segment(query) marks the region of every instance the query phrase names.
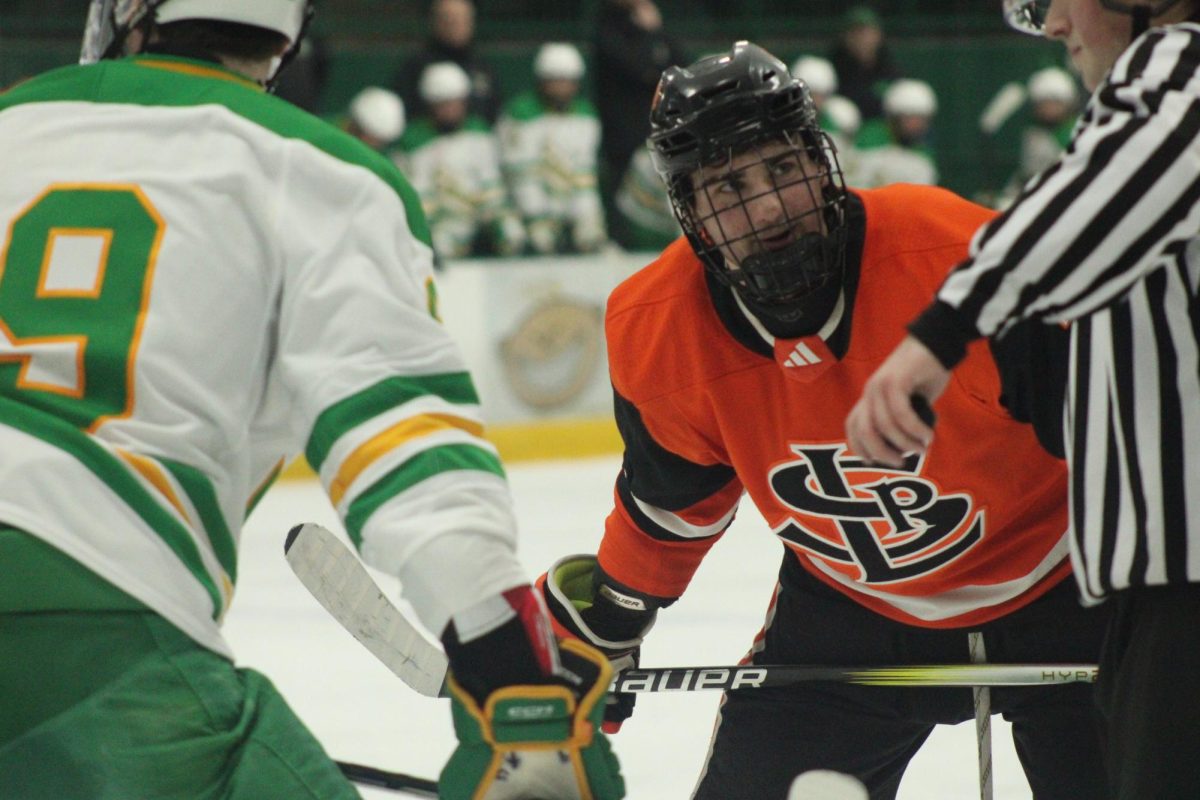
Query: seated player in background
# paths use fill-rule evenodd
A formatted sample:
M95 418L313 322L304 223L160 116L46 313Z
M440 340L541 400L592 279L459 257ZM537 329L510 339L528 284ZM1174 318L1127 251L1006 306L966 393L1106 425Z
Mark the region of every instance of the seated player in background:
M435 253L443 259L496 255L508 256L520 253L525 245L526 234L518 214L512 209L501 174L498 143L487 121L468 112L471 86L468 74L452 61L431 63L423 73L418 87L426 111L409 122L392 156L416 189L428 220Z
M929 144L937 108L937 97L927 82L911 79L902 79L890 84L883 97L884 117L864 123L856 138L856 158L853 163L853 171L846 174L847 183L854 187L871 188L897 183L935 185L939 182L936 161Z
M578 49L569 43L552 42L541 46L532 65L537 88L518 96L506 104L496 127L503 167L510 194L526 227L530 250L539 254L595 252L607 241L603 209L597 185L597 171L600 130L595 108L579 92L586 67Z

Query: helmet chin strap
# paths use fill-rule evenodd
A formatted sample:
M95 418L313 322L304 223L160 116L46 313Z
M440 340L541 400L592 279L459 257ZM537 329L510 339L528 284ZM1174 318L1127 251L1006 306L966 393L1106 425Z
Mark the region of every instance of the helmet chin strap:
M1147 5L1135 5L1132 10L1132 26L1131 41L1135 40L1148 30L1151 18L1152 8Z
M735 290L744 303L764 322L774 335L793 336L814 333L823 323L841 291L843 269L844 231L839 230L829 236L813 233L806 234L792 246L776 253L752 255L743 261L740 268L743 280L733 282ZM777 301L770 294L795 296Z
M312 3L308 1L305 11L305 15L295 41L291 43L288 49L272 63L272 68L264 85L268 92L274 93L281 74L289 65L299 53L306 37L315 13L315 9Z
M1130 14L1132 19L1131 41L1136 39L1149 29L1152 18L1164 13L1177 4L1180 0L1155 0L1151 2L1138 2L1130 3L1123 0L1099 0L1102 7L1111 11Z

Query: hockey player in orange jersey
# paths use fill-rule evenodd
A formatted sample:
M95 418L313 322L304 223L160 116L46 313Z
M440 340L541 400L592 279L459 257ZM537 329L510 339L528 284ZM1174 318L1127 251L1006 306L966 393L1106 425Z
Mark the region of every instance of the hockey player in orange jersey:
M1066 471L1001 402L1003 382L987 343L976 343L940 402L937 443L897 468L877 468L848 453L842 423L868 376L888 354L992 212L937 188L903 185L860 191L845 188L832 142L818 127L809 92L774 56L743 41L728 51L664 73L651 114L650 148L685 235L614 291L608 303L606 328L617 421L626 449L598 556L563 558L541 584L558 623L607 652L618 669L632 665L655 616L683 593L700 562L730 523L745 492L786 547L776 591L748 658L756 663L886 664L967 662L969 632L981 630L988 660L999 662L1090 662L1098 655L1103 618L1078 604L1067 555ZM907 764L935 725L972 718L971 690L805 684L785 689L746 689L725 695L708 761L694 796L700 800L783 797L795 774L826 767L858 777L876 800L894 797ZM1011 720L1018 753L1037 800L1104 797L1090 686L993 689L992 709ZM632 695L610 704L610 728L632 712Z

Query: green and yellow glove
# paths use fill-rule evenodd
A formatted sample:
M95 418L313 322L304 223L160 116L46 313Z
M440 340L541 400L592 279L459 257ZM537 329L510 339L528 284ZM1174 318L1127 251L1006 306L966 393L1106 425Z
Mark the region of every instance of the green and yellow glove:
M439 776L439 797L443 800L619 800L626 793L616 757L600 727L612 669L603 654L582 642L570 640L558 642L564 681L552 683L504 686L491 692L480 704L451 674L446 681L452 698L453 725L460 743Z

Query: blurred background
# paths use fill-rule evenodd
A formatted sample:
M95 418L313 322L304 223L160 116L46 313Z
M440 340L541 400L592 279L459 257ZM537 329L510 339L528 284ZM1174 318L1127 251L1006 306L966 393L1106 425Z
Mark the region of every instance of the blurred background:
M978 122L985 107L1005 84L1024 81L1037 69L1062 63L1059 45L1012 33L1002 22L998 3L975 0L878 0L870 6L879 14L892 56L904 75L927 81L938 97L935 156L941 185L968 197L1001 190L1017 168L1020 133L1027 109L1019 109L993 137L983 134ZM317 94L317 112L331 117L344 109L358 90L367 85L392 86L399 66L426 41L429 32L427 0L326 0L319 2L314 32L327 49L328 72ZM733 40L744 37L766 47L788 63L802 53L827 54L834 48L847 7L845 0L739 0L658 0L664 27L691 57L728 47ZM501 97L512 97L534 85L531 64L538 47L546 41L573 41L590 62L593 35L604 0L477 0L476 50L495 67ZM0 86L76 59L86 11L84 0L0 0ZM592 84L593 72L584 73L585 92Z
M621 452L612 417L602 324L605 299L618 282L653 259L680 232L644 146L652 93L663 68L729 49L734 40L749 39L775 54L808 83L851 188L902 182L937 184L985 205L1001 208L1065 146L1083 97L1075 77L1062 70L1062 46L1006 29L997 0L877 0L865 4L835 0L361 0L318 0L311 36L278 85L278 95L341 127L398 164L418 192L429 222L437 262L440 315L464 351L482 399L491 437L507 461ZM88 3L83 0L0 0L0 88L77 59Z

